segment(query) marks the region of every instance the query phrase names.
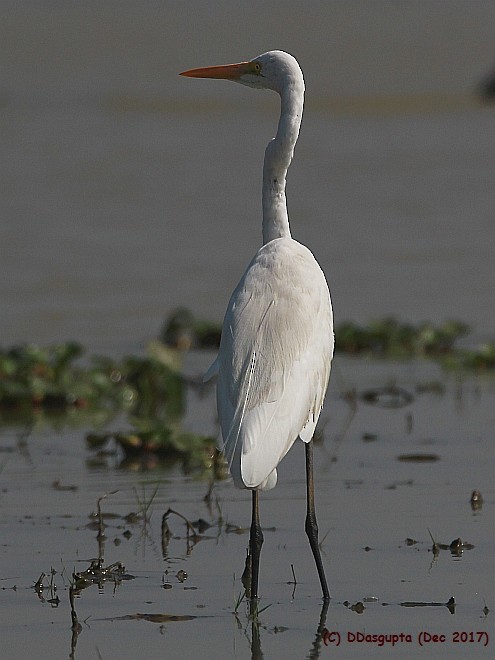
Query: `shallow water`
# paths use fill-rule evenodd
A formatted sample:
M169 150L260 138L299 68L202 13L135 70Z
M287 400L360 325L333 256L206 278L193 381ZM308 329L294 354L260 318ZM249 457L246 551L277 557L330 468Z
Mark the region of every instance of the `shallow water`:
M261 608L259 638L263 656L252 645L252 629L243 603L235 612L248 537L250 502L247 493L235 490L230 482L217 482L209 507L203 500L209 484L183 475L179 466L138 471L119 468L119 457L111 454L103 464L94 464L92 453L83 446L84 430L39 428L22 435L22 429L2 429L0 626L3 658L31 657L35 647L37 658L67 657L73 645L75 658L155 658L164 653L178 657L322 657L335 652L340 658L381 657L385 651L376 643L351 643L347 633L411 635L412 642L398 642L393 651L401 657L415 657L424 652L416 638L421 631L447 636L435 649L435 657L466 657L466 645L475 657L488 657L493 644L493 525L495 452L491 440L494 420L493 401L495 383L490 379L444 374L434 363L393 363L337 358L330 392L322 415L324 442L315 448L318 516L326 571L333 597L326 618L327 630L343 636L338 649L320 643L319 656L313 648L319 623L321 606L318 580L304 532L304 452L298 442L282 462L278 487L262 496L261 512L265 535L261 562ZM84 589L74 604L83 631L72 638L68 586L72 570L83 571L101 554L105 566L120 560L133 579ZM197 544L188 544L184 522L173 515L168 520L173 536L164 546L161 533L162 515L170 507L192 521L202 518L211 525ZM413 396L411 404L395 408L366 404L362 394L393 383ZM191 392L185 427L194 429L207 423L214 429L212 391L202 402ZM59 604L50 605L49 577L41 599L32 587L41 573L53 569ZM106 525L104 546L98 547L97 529L88 527L98 499L111 492L101 503ZM125 521L125 516L140 509L136 497L149 501L158 485L148 523ZM430 532L437 543L449 545L457 537L470 546L457 557L444 548L434 557ZM455 631L490 634L487 648L476 642L454 643ZM198 373L210 356L196 353L189 358L185 371ZM476 488L485 498L481 509L473 512L469 497ZM405 454L437 460L398 461ZM361 601L366 607L361 614L350 608ZM452 614L445 604L453 596L456 606ZM356 391L353 406L342 395ZM234 533L228 525L240 526L246 533ZM181 583L177 574L185 570L188 579ZM194 618L170 621L164 615Z
M495 8L491 0L408 2L255 2L246 22L246 4L123 2L48 3L31 0L22 4L0 3L2 77L0 93L1 344L81 340L91 354L140 352L173 308L182 304L202 316L220 321L229 294L260 242L259 202L262 152L276 125L277 99L222 82L181 80L176 73L189 67L243 59L277 46L294 53L304 67L308 100L300 139L287 182L292 233L314 251L330 281L337 323L349 318L361 323L388 314L415 321L457 318L473 325L473 340L494 338L495 117L493 107L480 107L472 89L492 64ZM258 645L243 605L234 616L248 535L228 532L227 524L249 526L249 497L226 482L216 484L211 508L202 501L209 485L183 474L179 465L147 471L123 469L118 455L97 464L84 442L86 429L71 422L52 427L41 419L32 429L6 426L0 428L0 623L2 658L83 658L232 657L239 658L326 657L424 657L416 637L421 630L447 636L426 653L441 658L490 657L493 627L494 383L490 379L443 374L433 363L391 363L337 358L323 415L324 441L316 450L317 505L326 569L332 595L325 626L345 640L337 649L316 638L321 612L318 583L304 531L303 447L297 444L282 463L278 487L262 497L262 523L266 527L261 576L262 608ZM134 579L86 588L75 602L82 633L72 635L68 590L71 572L85 570L100 551L107 565L120 560ZM415 395L411 405L394 409L365 404L358 396L355 410L341 392L363 392L393 382ZM163 549L160 519L170 506L192 520L203 518L211 524L203 540L188 550L184 524L171 518L174 539ZM185 427L202 433L215 432L213 397L191 393ZM395 646L347 642L347 631L412 635L412 641ZM107 518L105 546L100 548L89 517L100 497L117 490L101 502ZM457 537L474 546L455 558L447 549L434 558L430 535L447 546ZM139 508L136 497L152 498L150 524L127 522L123 517ZM453 642L453 632L489 631L491 643ZM38 577L54 568L58 607L47 578L42 598L32 588ZM195 354L185 364L189 373L200 374L212 356ZM474 513L468 500L475 487L484 495L484 507ZM402 454L428 454L438 461L398 461ZM195 616L182 622L136 615ZM362 615L349 607L369 598ZM455 612L440 604L455 596ZM189 575L183 584L176 576L181 569Z

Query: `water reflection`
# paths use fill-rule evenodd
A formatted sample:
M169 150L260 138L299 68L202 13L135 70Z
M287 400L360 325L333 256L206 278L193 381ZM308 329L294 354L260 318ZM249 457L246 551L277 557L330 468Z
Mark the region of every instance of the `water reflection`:
M326 619L330 601L324 599L321 609L314 637L306 657L309 660L317 660L320 656L324 640ZM252 660L264 660L264 655L262 650L261 631L263 627L260 623L258 617L252 617L251 626L251 637L250 644Z

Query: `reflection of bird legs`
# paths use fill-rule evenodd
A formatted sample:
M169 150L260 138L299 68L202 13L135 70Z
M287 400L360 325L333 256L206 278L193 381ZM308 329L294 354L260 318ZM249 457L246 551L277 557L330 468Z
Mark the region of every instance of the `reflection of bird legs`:
M305 530L308 537L311 549L312 550L318 573L324 600L330 600L330 593L328 587L321 557L318 539L318 527L315 510L314 489L313 462L313 439L305 444L307 499L307 512L305 526Z
M252 490L252 520L250 530L250 536L248 552L246 559L244 571L242 575L241 580L246 592L247 597L251 600L251 614L255 614L257 607L258 593L259 566L261 550L264 539L259 518L259 490Z
M322 604L320 615L315 635L312 645L306 657L310 660L319 660L322 647L322 641L325 642L324 637L328 632L325 626L327 614L329 606L329 600L325 599ZM261 644L260 627L259 619L253 614L251 624L251 660L264 660Z
M252 619L251 628L251 660L263 660L263 654L261 646L261 639L260 635L259 622L258 618L253 615Z
M325 627L326 622L326 618L329 605L329 600L325 599L323 603L322 608L320 613L320 617L318 625L312 647L309 652L307 656L308 660L317 660L320 656L321 646L321 642L324 641L324 636L325 632L329 633L328 632Z

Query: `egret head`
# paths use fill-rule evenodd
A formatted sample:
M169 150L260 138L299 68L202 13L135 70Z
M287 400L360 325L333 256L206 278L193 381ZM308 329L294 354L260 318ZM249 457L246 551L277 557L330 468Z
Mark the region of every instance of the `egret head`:
M273 50L258 56L249 61L236 64L213 66L189 70L180 74L188 77L225 79L234 81L254 88L269 89L281 94L286 87L292 84L304 85L302 73L296 59L291 55L283 51Z

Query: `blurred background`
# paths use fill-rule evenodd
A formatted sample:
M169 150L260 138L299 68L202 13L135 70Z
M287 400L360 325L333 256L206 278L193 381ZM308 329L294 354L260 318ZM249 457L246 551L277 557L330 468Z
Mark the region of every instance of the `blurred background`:
M221 81L190 80L176 75L186 68L244 60L270 49L284 49L295 55L304 71L307 93L302 131L288 178L288 202L293 236L312 249L329 279L337 323L349 319L361 323L387 315L415 322L456 318L471 324L474 339L494 339L495 106L482 102L477 87L495 63L495 5L492 0L327 0L320 2L187 2L139 0L27 0L21 3L0 1L0 123L1 139L0 214L0 344L80 340L90 351L119 354L140 349L159 332L170 310L183 305L202 317L220 321L231 291L261 242L261 172L264 147L277 128L278 97Z

